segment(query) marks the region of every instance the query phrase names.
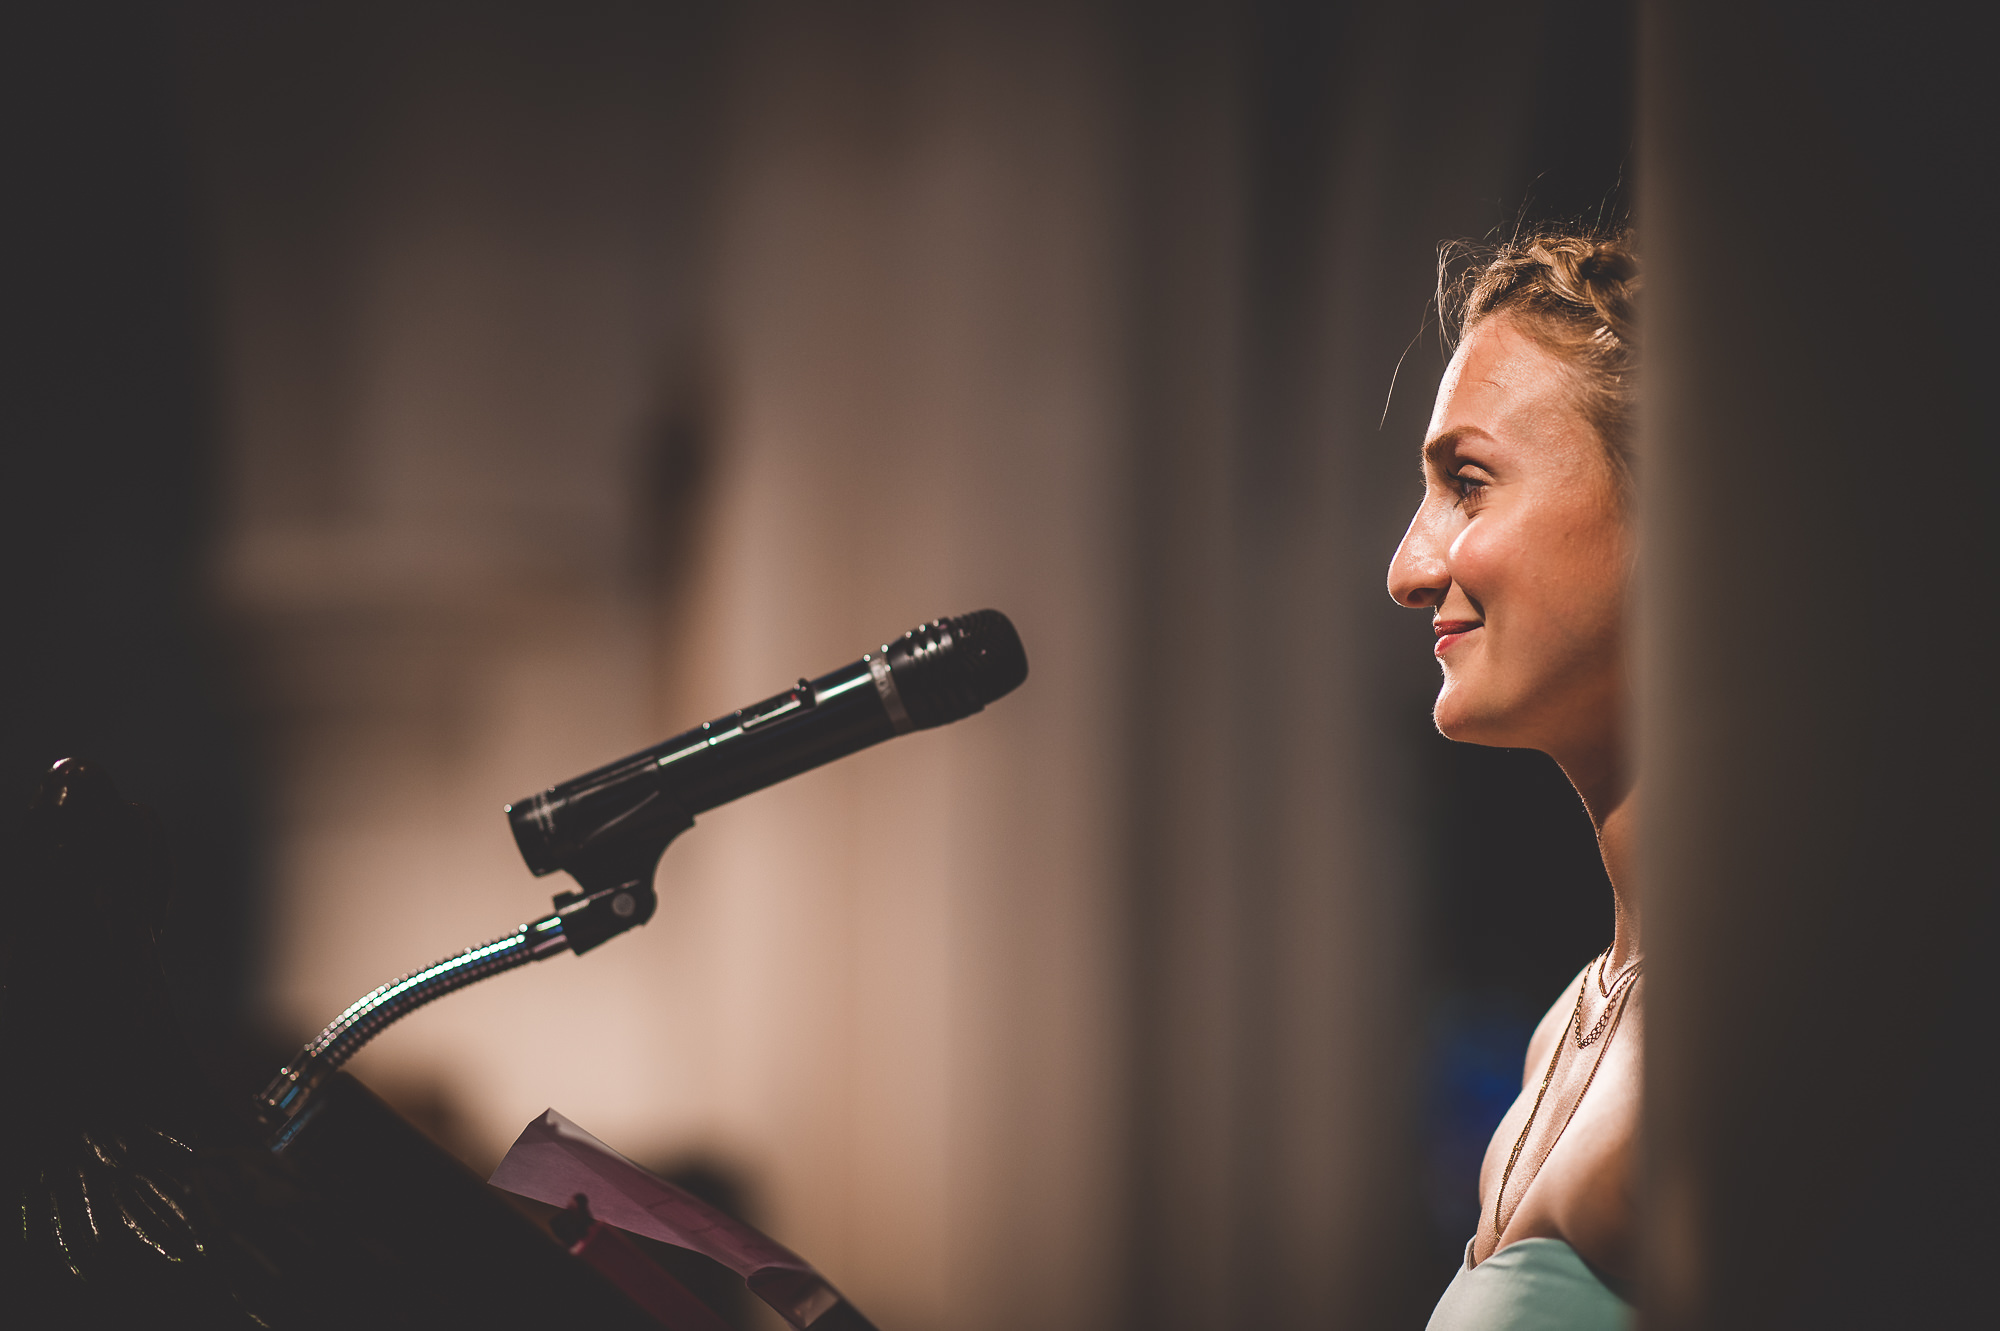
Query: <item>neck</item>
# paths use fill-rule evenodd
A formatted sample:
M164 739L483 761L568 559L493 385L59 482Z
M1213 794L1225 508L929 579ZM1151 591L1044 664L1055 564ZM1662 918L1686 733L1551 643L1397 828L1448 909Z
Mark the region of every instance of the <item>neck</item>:
M1612 887L1614 899L1614 935L1607 967L1614 976L1642 956L1640 937L1640 901L1636 874L1638 801L1636 788L1621 754L1610 752L1561 762L1564 771L1579 794L1596 831L1600 853Z

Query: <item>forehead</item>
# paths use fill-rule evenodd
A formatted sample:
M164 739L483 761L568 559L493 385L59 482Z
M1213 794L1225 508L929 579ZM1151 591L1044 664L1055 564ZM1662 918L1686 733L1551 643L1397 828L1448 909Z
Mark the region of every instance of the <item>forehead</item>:
M1427 440L1468 428L1497 438L1564 435L1589 428L1575 405L1571 383L1563 365L1504 318L1490 318L1476 325L1459 345L1441 380Z

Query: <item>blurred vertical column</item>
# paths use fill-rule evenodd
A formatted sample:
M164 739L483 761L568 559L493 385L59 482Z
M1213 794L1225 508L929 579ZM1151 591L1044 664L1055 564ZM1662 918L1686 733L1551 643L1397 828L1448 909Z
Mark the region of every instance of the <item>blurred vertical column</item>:
M1991 1299L1993 990L1983 970L1995 944L1991 842L1990 527L1991 428L1971 408L1990 365L1991 275L1968 228L1981 151L1970 48L1948 23L1851 25L1801 5L1647 4L1642 29L1642 234L1648 257L1648 381L1643 461L1645 916L1649 958L1647 1116L1652 1224L1644 1302L1649 1327L1947 1326Z
M1115 1213L1117 736L1123 524L1114 180L1107 59L1091 14L1060 5L764 4L740 18L727 171L719 201L717 304L727 442L716 478L713 546L695 614L702 694L869 647L856 632L890 633L929 616L994 605L1015 618L1032 661L1029 683L983 716L864 754L707 818L696 855L724 913L733 1047L717 1082L725 1110L769 1149L780 1233L816 1259L884 1326L1096 1328L1107 1324Z
M1248 1139L1269 1125L1245 1098L1269 1052L1255 1031L1270 1017L1245 991L1273 959L1257 955L1247 910L1240 781L1258 757L1240 734L1251 694L1264 686L1269 655L1244 651L1247 615L1240 482L1248 297L1244 32L1226 5L1166 5L1130 26L1132 275L1134 585L1130 611L1133 667L1125 697L1131 784L1127 917L1133 970L1130 1017L1129 1272L1120 1326L1221 1330L1253 1317L1267 1272L1244 1270L1254 1235L1264 1235L1270 1197L1243 1173ZM1287 655L1293 634L1279 630L1275 655Z

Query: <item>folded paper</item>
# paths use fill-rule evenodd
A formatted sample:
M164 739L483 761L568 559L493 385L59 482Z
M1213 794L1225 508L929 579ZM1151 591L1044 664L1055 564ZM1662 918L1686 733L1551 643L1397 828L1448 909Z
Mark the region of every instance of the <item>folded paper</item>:
M800 1331L815 1324L865 1328L868 1324L812 1266L779 1243L634 1163L551 1108L528 1125L489 1179L493 1186L556 1206L569 1206L577 1194L586 1195L591 1214L608 1225L707 1255L744 1278L750 1289ZM822 1323L823 1316L838 1307L841 1314Z

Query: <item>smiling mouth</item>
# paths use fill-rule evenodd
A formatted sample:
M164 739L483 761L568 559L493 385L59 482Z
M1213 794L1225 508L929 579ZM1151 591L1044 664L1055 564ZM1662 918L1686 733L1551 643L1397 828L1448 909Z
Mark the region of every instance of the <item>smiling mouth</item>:
M1434 621L1434 631L1437 636L1433 654L1441 658L1454 645L1464 638L1471 632L1483 627L1482 621L1472 620L1453 620L1451 621Z

